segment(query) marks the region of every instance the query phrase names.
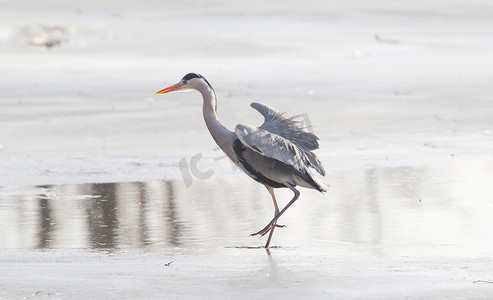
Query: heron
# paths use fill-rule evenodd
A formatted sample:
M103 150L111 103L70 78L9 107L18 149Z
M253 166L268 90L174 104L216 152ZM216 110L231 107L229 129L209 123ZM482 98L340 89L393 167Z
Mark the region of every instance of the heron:
M270 234L264 247L268 250L275 227L286 227L276 223L285 212L300 196L300 192L296 187L298 186L323 192L327 189L326 183L313 175L311 168L324 177L326 173L321 162L313 151L319 148L318 137L305 129L307 129L298 119L299 115L289 117L285 114L264 103L256 102L251 103L251 107L257 110L264 118L263 124L257 127L241 124L236 125L234 131L229 130L219 122L217 115L217 99L215 91L209 82L202 75L195 73L188 73L177 83L155 93L162 94L175 91L198 90L203 96L203 116L208 130L217 144L232 161L251 178L265 186L272 198L274 206L274 217L264 228L250 236ZM274 190L278 188L288 188L294 193L293 197L283 209L279 210Z

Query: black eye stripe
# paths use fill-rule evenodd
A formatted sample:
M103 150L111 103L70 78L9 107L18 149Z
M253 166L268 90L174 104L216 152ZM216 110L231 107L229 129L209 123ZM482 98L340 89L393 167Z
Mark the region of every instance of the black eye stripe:
M212 90L214 90L212 86L210 84L204 77L197 73L189 73L183 77L182 80L183 81L186 83L190 80L196 78L200 78L204 80L210 88Z
M193 78L199 78L203 77L198 74L194 73L188 73L188 74L184 76L182 80L187 81Z

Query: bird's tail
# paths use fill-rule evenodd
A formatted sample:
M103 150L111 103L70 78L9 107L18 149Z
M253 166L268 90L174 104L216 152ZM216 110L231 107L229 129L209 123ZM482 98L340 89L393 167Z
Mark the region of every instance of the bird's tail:
M330 185L323 180L320 175L316 174L310 170L309 172L308 170L308 174L311 180L311 185L317 190L321 192L326 192L330 186Z

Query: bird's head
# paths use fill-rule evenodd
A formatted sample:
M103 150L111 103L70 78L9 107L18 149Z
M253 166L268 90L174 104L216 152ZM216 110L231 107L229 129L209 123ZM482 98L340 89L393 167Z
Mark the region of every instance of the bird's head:
M208 87L212 89L212 88L205 78L199 74L195 73L189 73L183 77L178 83L170 86L155 93L158 94L162 94L167 93L173 91L184 91L194 89L199 90L199 91L203 89Z

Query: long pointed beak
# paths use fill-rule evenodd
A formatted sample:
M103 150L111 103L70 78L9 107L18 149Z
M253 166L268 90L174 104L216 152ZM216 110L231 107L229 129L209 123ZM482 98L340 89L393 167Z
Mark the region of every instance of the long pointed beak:
M155 93L156 94L162 94L166 93L179 89L181 87L180 83L177 83L177 84L170 86Z

